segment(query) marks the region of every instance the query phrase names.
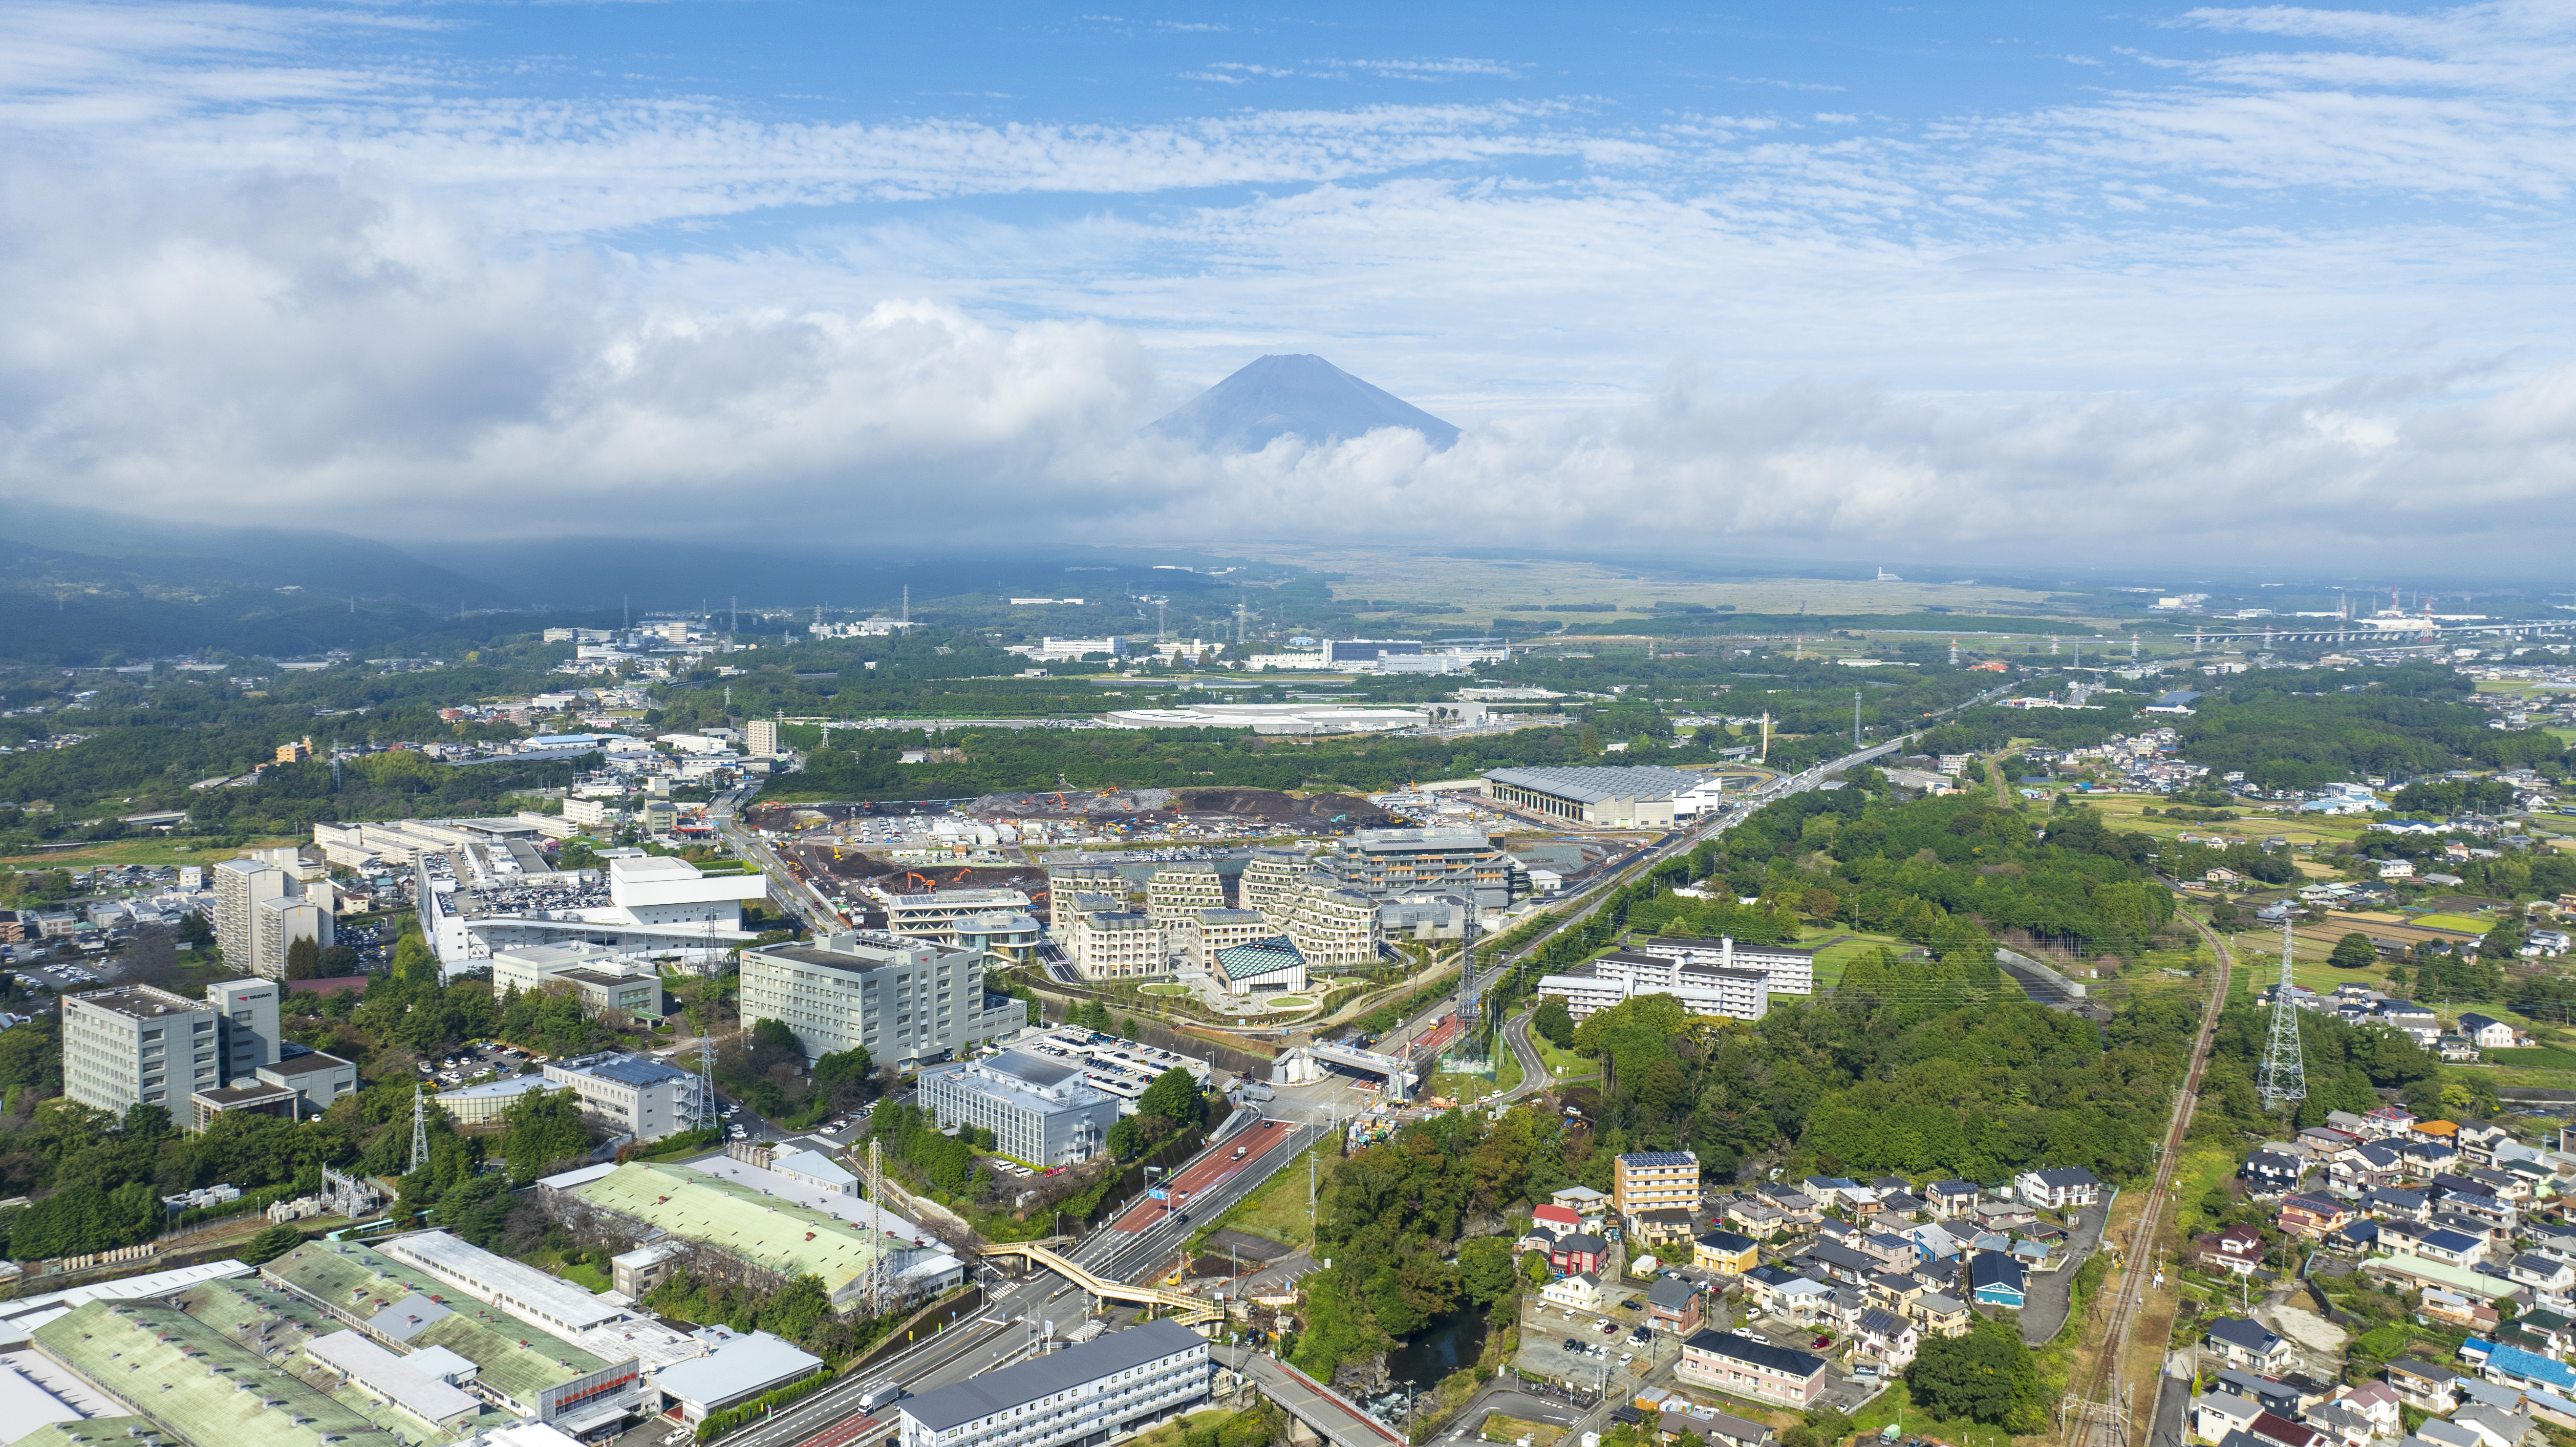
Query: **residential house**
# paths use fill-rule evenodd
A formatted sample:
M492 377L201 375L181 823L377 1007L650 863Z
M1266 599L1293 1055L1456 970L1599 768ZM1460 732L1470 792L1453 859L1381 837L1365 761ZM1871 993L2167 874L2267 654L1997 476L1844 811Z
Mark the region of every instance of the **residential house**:
M1646 1322L1657 1331L1686 1337L1701 1326L1701 1294L1691 1282L1678 1277L1664 1277L1656 1281L1646 1295Z
M2473 1428L2448 1420L2432 1420L2419 1425L2415 1439L2429 1447L2483 1447L2483 1440Z
M1733 1333L1703 1330L1685 1339L1675 1375L1684 1382L1801 1410L1812 1404L1824 1381L1825 1359ZM2288 1444L2292 1447L2306 1447L2310 1444Z
M2466 1268L2483 1258L2488 1244L2483 1236L2472 1236L2458 1231L2436 1228L2417 1235L2401 1235L2392 1230L2385 1233L2384 1238L2395 1252Z
M2370 1142L2355 1146L2328 1166L2329 1179L2347 1191L2356 1192L2392 1185L2403 1176L2405 1164L2401 1155L2385 1144Z
M1771 1184L1754 1187L1754 1195L1764 1203L1780 1211L1793 1222L1811 1225L1822 1217L1823 1205L1814 1197L1794 1188Z
M2480 1013L2464 1013L2459 1018L2459 1032L2481 1049L2495 1049L2512 1048L2518 1043L2518 1033L2510 1024Z
M2576 1225L2543 1221L2530 1221L2525 1223L2524 1234L2529 1238L2531 1251L2576 1262Z
M2387 1382L2375 1381L2348 1388L2335 1400L2371 1425L2372 1435L2394 1437L2401 1432L2400 1394Z
M1914 1358L1921 1336L1921 1329L1918 1323L1882 1309L1872 1309L1864 1312L1854 1325L1854 1345L1858 1351L1877 1358L1892 1370L1903 1370Z
M2391 1187L2380 1187L2366 1191L2361 1198L2361 1208L2364 1213L2381 1220L2402 1220L2421 1223L2430 1220L2431 1200L2422 1192Z
M2364 1114L2361 1127L2363 1133L2383 1139L2394 1139L2403 1137L2411 1131L2416 1119L2410 1112L2396 1106L2381 1106Z
M2283 1338L2256 1322L2245 1318L2219 1318L2206 1325L2204 1339L2207 1346L2231 1364L2270 1372L2289 1361L2289 1345Z
M1754 1198L1740 1198L1729 1203L1721 1216L1725 1223L1758 1240L1765 1240L1788 1231L1796 1223L1788 1215L1775 1206Z
M1558 1237L1583 1231L1584 1225L1579 1213L1570 1207L1550 1203L1536 1206L1533 1211L1534 1226L1543 1228Z
M2255 1440L2276 1447L2328 1447L2326 1436L2315 1429L2267 1411L2259 1415L2245 1431Z
M1918 1258L1915 1243L1906 1236L1882 1232L1870 1234L1852 1245L1862 1253L1877 1260L1884 1268L1893 1269L1911 1266Z
M2294 1190L2309 1167L2304 1156L2291 1150L2285 1142L2267 1142L2250 1153L2239 1174L2252 1193L2259 1196L2282 1195Z
M2321 1433L2332 1447L2366 1447L2378 1433L2374 1424L2361 1413L2346 1406L2339 1400L2322 1403L2304 1412L2300 1420L2305 1425Z
M1713 1230L1695 1239L1691 1263L1699 1269L1741 1276L1758 1264L1758 1243L1750 1236L1719 1230Z
M2220 1232L2194 1238L2194 1250L2197 1261L2205 1269L2225 1270L2241 1276L2250 1275L2263 1260L2265 1248L2260 1229L2250 1223L2239 1223Z
M1971 1300L1978 1305L1988 1305L2017 1310L2025 1305L2027 1294L2027 1274L2023 1264L2004 1252L1979 1252L1968 1259L1967 1281Z
M2425 1180L2450 1169L2458 1160L2458 1151L2446 1141L2419 1137L2409 1137L2395 1143L2406 1169L2411 1176Z
M2089 1170L2079 1166L2024 1171L2014 1179L2014 1190L2019 1199L2033 1207L2056 1210L2099 1203L2101 1184Z
M2386 1369L2386 1380L2406 1402L2428 1412L2446 1414L2458 1406L2456 1384L2460 1379L2459 1374L2448 1367L2411 1357L2401 1357L2390 1361Z
M2247 1430L2264 1410L2257 1402L2227 1392L2211 1391L2193 1399L2190 1405L2190 1432L2194 1435L2212 1442L2223 1440L2229 1433Z
M1713 1412L1704 1418L1695 1413L1690 1415L1688 1431L1696 1434L1713 1447L1772 1447L1774 1436L1768 1425L1721 1412ZM1667 1413L1667 1421L1675 1414Z
M2424 1318L2479 1335L2494 1333L2501 1320L2500 1313L2487 1302L2443 1287L2428 1285L2421 1290L2417 1309Z
M1597 1276L1603 1269L1607 1246L1600 1237L1579 1232L1558 1239L1550 1250L1549 1263L1552 1270L1562 1275L1591 1274Z
M1973 1325L1975 1318L1968 1304L1953 1296L1942 1293L1926 1293L1915 1298L1908 1313L1924 1326L1927 1335L1956 1336L1966 1333Z
M2472 1429L2481 1440L2478 1447L2519 1447L2535 1432L2535 1424L2529 1415L2485 1405L2472 1405L2459 1410L2451 1419L2455 1425Z
M2446 1193L2439 1202L2439 1212L2475 1223L2489 1236L2500 1241L2510 1239L2520 1214L2512 1203L2491 1195L2462 1190Z
M1876 1306L1902 1314L1907 1311L1914 1299L1934 1288L1912 1272L1891 1272L1872 1277L1865 1285L1865 1295Z
M1692 1241L1695 1227L1693 1211L1681 1208L1663 1208L1636 1212L1626 1218L1635 1242L1643 1247L1656 1249L1687 1244Z
M2488 1342L2472 1337L2459 1350L2463 1359L2477 1362L2486 1380L2525 1390L2536 1387L2561 1395L2576 1389L2576 1369L2518 1347Z
M2279 1208L2278 1223L2284 1231L2307 1239L2320 1239L2343 1226L2355 1213L2342 1202L2323 1193L2301 1192L2287 1197Z
M1928 1202L1918 1195L1910 1192L1890 1192L1880 1197L1878 1204L1881 1214L1891 1219L1908 1219L1928 1211Z
M1836 1282L1861 1283L1882 1269L1883 1263L1872 1257L1847 1247L1821 1241L1806 1250L1798 1259L1821 1269L1828 1278Z
M2227 1369L2219 1373L2217 1380L2219 1387L2235 1395L2254 1400L2266 1410L2284 1416L2295 1416L2300 1408L2302 1394L2299 1389L2280 1380L2242 1369Z
M1980 1200L1980 1188L1973 1182L1950 1180L1930 1183L1922 1191L1929 1212L1937 1218L1946 1219L1974 1210Z
M1542 1286L1540 1294L1542 1299L1552 1305L1589 1312L1599 1312L1603 1303L1602 1283L1598 1276L1590 1272L1579 1272L1560 1277Z
M1573 1211L1577 1216L1581 1229L1597 1232L1605 1221L1612 1198L1610 1194L1577 1184L1551 1193L1550 1203Z

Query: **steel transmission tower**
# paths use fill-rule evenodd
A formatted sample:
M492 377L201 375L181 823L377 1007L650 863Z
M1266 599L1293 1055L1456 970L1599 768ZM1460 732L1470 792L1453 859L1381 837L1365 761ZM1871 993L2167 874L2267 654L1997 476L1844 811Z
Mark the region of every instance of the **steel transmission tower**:
M2303 1057L2292 993L2293 921L2284 919L2280 969L2267 1044L2258 1075L2258 1094L2266 1109L2294 1105L2306 1097Z
M715 1059L715 1049L712 1030L714 1006L706 997L712 991L702 991L701 1002L709 1017L703 1026L698 1042L698 1107L696 1123L697 1129L712 1130L719 1126L716 1089L713 1074Z
M411 1171L418 1171L429 1162L429 1154L426 1131L425 1110L427 1096L426 1081L416 1087L414 1116L412 1126Z
M884 1192L881 1141L871 1136L868 1146L866 1188L873 1228L872 1253L869 1260L867 1285L871 1316L883 1315L887 1282L886 1259L888 1254L883 1207Z

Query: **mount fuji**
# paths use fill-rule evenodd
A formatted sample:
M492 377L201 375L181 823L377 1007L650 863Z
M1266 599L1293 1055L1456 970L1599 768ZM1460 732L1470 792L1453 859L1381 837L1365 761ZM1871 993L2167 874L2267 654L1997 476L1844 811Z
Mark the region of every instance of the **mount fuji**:
M1357 437L1379 427L1409 428L1420 433L1437 449L1446 449L1460 439L1460 429L1314 355L1264 355L1150 426L1150 430L1216 452L1257 452L1276 437L1293 433L1313 443Z

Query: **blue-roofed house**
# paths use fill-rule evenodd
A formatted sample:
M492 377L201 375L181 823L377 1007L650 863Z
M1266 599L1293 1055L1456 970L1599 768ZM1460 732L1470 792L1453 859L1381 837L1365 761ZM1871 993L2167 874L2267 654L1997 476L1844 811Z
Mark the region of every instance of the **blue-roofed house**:
M2492 1343L2471 1336L2460 1348L2462 1358L2476 1363L2487 1380L2507 1386L2522 1388L2536 1387L2562 1395L2576 1389L2576 1368L2515 1346Z
M1967 1276L1972 1301L1980 1305L1990 1305L2018 1310L2025 1306L2027 1295L2027 1275L2023 1264L2007 1254L1999 1252L1981 1252L1969 1257Z

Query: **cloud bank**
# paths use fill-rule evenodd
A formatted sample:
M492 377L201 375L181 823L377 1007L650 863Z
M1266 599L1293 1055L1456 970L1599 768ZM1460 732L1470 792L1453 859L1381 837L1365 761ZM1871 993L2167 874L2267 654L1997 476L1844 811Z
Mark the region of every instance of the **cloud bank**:
M301 522L388 537L774 533L842 543L1280 537L1642 546L1675 559L1759 543L1877 555L2545 564L2564 552L2576 508L2576 365L2567 348L2576 22L2561 5L2485 5L2409 17L2283 8L2190 11L2176 30L2245 45L2214 60L2141 60L2090 104L1905 127L1786 115L1629 117L1587 98L1236 112L1136 125L756 122L699 96L640 103L498 99L446 83L433 61L364 59L430 22L350 12L36 5L0 8L24 43L0 54L0 491L158 513ZM1262 350L1317 351L1471 429L1441 454L1406 432L1216 459L1136 434L1139 423ZM692 242L690 226L806 212L795 232ZM1057 195L1098 199L1015 217L951 203Z

